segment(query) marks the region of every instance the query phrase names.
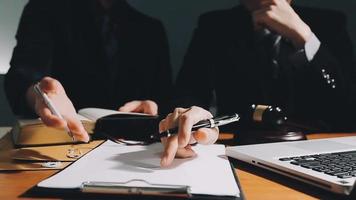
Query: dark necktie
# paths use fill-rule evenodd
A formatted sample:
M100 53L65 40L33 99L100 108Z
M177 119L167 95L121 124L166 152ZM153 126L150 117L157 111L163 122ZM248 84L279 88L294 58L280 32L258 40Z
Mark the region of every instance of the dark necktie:
M110 92L114 92L115 90L116 81L118 69L118 49L117 32L116 30L117 26L114 22L113 24L112 18L108 15L107 14L102 16L102 27L101 31L102 37L102 41L104 52L108 75L108 88Z
M102 36L104 49L107 63L111 71L112 66L113 67L114 67L116 58L117 50L117 38L115 32L116 34L116 26L108 15L104 15L103 17L102 30Z
M280 71L280 65L281 41L282 37L279 35L271 32L267 32L263 37L262 42L263 47L267 55L268 61L268 62L272 75L273 78L276 79L279 77Z
M279 35L269 31L265 30L264 32L259 33L259 43L261 51L263 67L264 75L264 85L265 101L271 105L280 106L285 108L287 103L287 98L288 98L286 94L288 89L285 71L284 64L285 66L285 55L283 51L282 37Z

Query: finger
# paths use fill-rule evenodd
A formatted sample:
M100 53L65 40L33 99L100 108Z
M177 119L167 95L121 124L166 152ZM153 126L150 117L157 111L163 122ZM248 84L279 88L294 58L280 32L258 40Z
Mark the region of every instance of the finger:
M176 107L172 114L172 116L175 121L174 127L177 127L178 125L178 120L180 116L184 113L188 112L191 108L184 108L178 107L177 109Z
M177 127L178 123L178 121L179 115L178 115L174 113L171 113L167 115L166 120L166 128L165 130L171 129L172 128Z
M160 121L159 126L159 133L161 133L165 131L166 130L167 130L166 126L167 128L167 121L168 120L164 119Z
M192 132L192 138L191 136L188 144L190 144L188 145L194 144L198 143L197 142L195 138L194 137L194 132Z
M149 105L145 106L143 108L143 113L151 115L157 115L158 113L158 109L157 107L153 107Z
M117 110L124 112L132 112L136 110L140 107L141 103L141 101L131 101L125 104Z
M184 108L178 107L174 109L173 113L177 115L179 115L183 113L188 111L189 110L191 109L189 108Z
M177 108L173 111L173 113L168 114L166 118L166 128L165 130L179 126L178 125L178 121L181 114L181 113L185 113L184 112L189 109Z
M161 142L165 147L167 143L167 137L163 137L162 139L161 137ZM162 157L163 157L163 156L162 155Z
M276 32L279 33L281 32L280 28L280 20L277 13L276 9L277 7L273 5L272 6L256 11L253 15L253 20L256 27L260 26Z
M178 143L180 148L182 148L186 146L189 142L191 136L191 132L192 126L193 126L195 121L194 118L190 117L189 114L182 114L184 115L180 116L178 130Z
M50 77L44 77L40 82L40 88L41 88L43 92L48 93L57 93L59 88L62 88L60 84L57 80Z
M276 32L272 26L271 27L271 23L268 19L264 18L263 19L259 20L261 19L257 19L254 23L255 30L260 30L264 28L268 29L268 30Z
M152 101L148 100L146 101L144 101L143 104L143 113L153 115L157 115L158 113L158 107L156 103Z
M212 117L211 113L199 107L193 106L191 109L184 113L179 117L178 140L179 147L183 148L184 147L189 143L191 135L191 130L193 125L200 121L205 119L212 118Z
M167 130L167 121L168 120L164 119L160 122L159 126L159 130L160 128L159 133L165 132L163 131ZM166 146L167 141L167 137L161 137L160 139L163 145Z
M178 124L178 119L180 114L188 110L189 109L181 108L176 108L173 112L168 114L165 119L161 120L160 124L159 125L159 131L160 133L165 131L169 129L170 128L176 127Z
M193 133L193 137L195 138L196 142L198 142L200 144L212 144L216 142L218 138L219 132L218 128L214 127L216 128L202 128Z
M44 107L40 108L35 110L39 116L44 123L46 125L52 127L59 128L63 128L67 125L66 124L65 120L62 119L52 114L52 113L48 108Z
M260 1L256 2L258 6L258 8L262 9L273 5L277 5L278 4L278 0L262 0L264 1Z
M270 16L272 13L271 9L269 7L254 11L252 14L253 21L255 25L264 27L265 26L267 25L270 20Z
M176 157L179 158L190 158L196 156L196 154L193 149L192 149L190 145L187 146L183 148L179 148L176 154Z
M68 120L67 118L67 123L68 127L72 133L75 139L79 141L88 142L89 142L89 136L87 132L84 128L82 124L79 119L73 118L69 118Z
M176 136L172 136L168 138L167 138L165 147L164 152L161 159L161 166L164 167L168 166L172 163L175 156L177 152L178 148L178 137Z

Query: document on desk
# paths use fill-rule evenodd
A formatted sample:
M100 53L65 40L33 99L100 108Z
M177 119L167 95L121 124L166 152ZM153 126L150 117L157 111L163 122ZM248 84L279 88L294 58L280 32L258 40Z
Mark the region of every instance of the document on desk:
M175 159L172 165L168 168L160 168L160 156L163 150L162 144L158 143L146 146L134 145L136 146L128 146L110 141L106 141L100 146L93 150L62 171L51 177L39 183L37 187L64 189L71 189L80 188L85 182L104 183L123 183L132 186L141 186L149 184L153 187L160 185L175 185L188 186L192 195L207 195L240 197L240 191L230 164L225 154L225 147L222 145L197 145L192 148L197 153L197 157L186 159Z

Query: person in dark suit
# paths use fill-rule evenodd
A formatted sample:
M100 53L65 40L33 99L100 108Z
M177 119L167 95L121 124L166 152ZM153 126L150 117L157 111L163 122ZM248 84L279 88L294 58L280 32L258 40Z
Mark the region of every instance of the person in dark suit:
M66 0L30 0L24 9L16 36L17 44L14 50L10 69L5 78L5 90L11 106L16 115L32 115L36 112L47 125L58 127L68 126L75 135L77 140L88 141L88 136L80 122L75 116L75 109L80 109L86 107L97 107L130 112L141 112L154 115L164 112L166 100L170 95L172 85L169 52L166 34L161 22L137 11L124 0L80 0L76 1ZM64 117L63 121L52 114L39 96L34 94L33 85L40 81L40 86L48 95Z
M328 125L328 130L340 131L345 129L348 114L350 95L352 91L352 81L354 70L352 43L347 33L345 16L339 12L291 5L291 0L242 0L242 5L226 10L214 11L201 16L177 80L178 100L177 107L200 106L189 109L178 108L160 123L161 132L179 123L180 130L177 135L167 139L165 153L162 159L163 166L169 164L176 155L186 157L195 155L187 146L197 138L203 138L210 143L216 141L218 129L206 129L191 133L191 126L201 120L213 116L207 111L212 103L214 91L216 98L217 115L223 115L229 113L236 112L244 116L253 104L260 104L277 106L281 107L290 118L316 122ZM224 130L231 132L242 131L249 128L239 124L238 129L234 126Z

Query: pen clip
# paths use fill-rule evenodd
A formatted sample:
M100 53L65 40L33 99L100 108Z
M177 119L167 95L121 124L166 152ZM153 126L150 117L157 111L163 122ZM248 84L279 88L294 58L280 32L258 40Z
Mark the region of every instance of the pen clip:
M232 115L234 116L227 116L215 119L214 120L214 125L216 126L220 126L225 125L230 123L239 121L240 119L239 115L237 114Z
M34 86L34 90L37 95L42 97L42 90L40 88L39 83L36 83Z

